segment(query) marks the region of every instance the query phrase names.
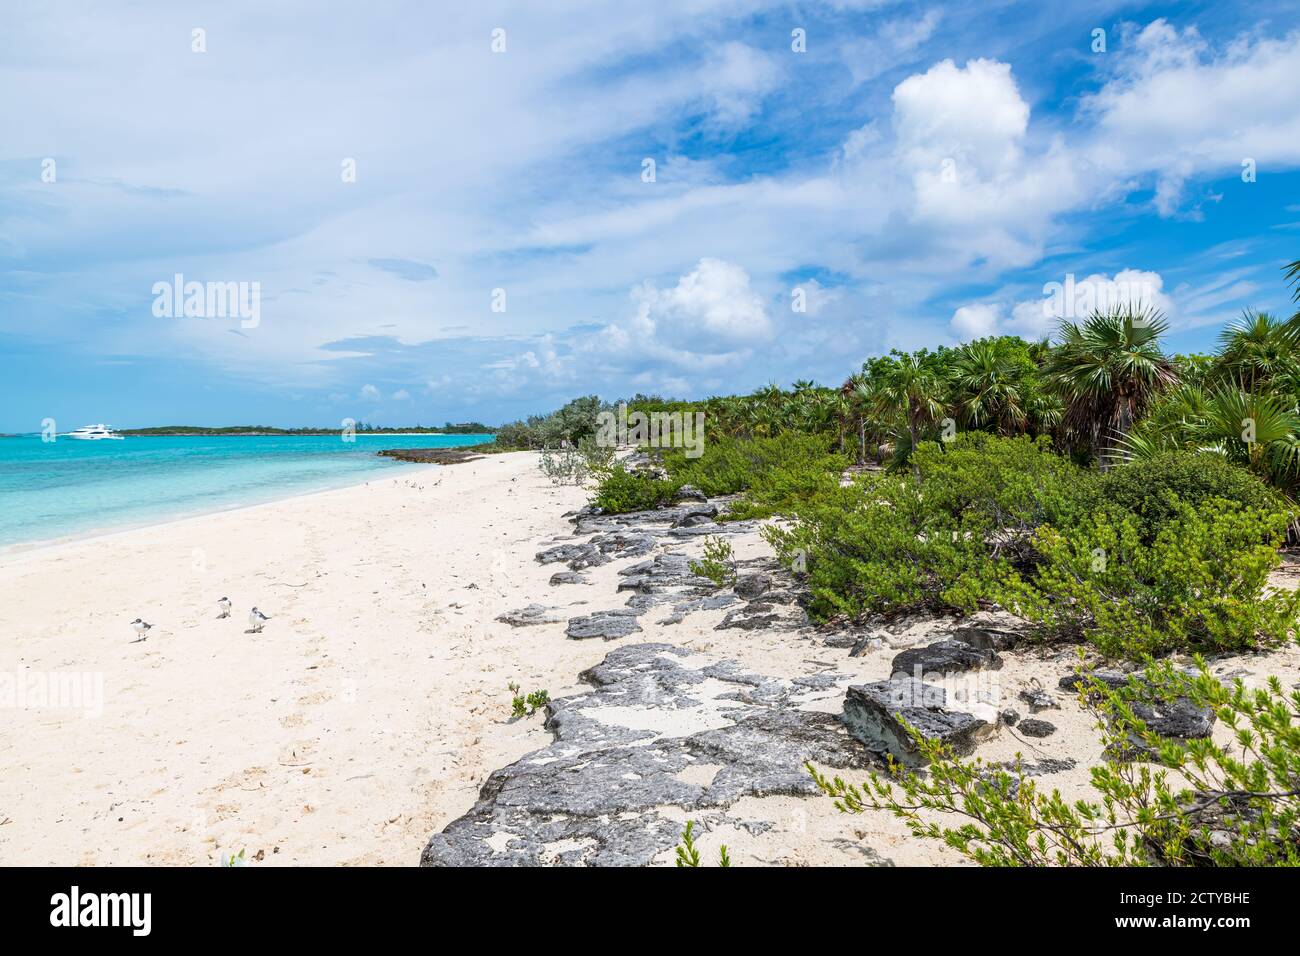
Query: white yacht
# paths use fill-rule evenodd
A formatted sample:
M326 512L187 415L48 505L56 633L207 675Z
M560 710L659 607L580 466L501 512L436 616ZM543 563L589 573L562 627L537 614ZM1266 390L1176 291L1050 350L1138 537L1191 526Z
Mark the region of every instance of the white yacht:
M105 425L101 423L93 425L84 426L66 434L66 438L82 440L123 440L123 436L115 433Z

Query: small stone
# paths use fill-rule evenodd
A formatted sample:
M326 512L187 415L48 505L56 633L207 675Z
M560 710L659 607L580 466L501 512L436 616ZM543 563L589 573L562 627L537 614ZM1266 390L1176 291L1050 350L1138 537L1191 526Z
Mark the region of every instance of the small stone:
M524 608L504 613L496 617L497 621L508 624L513 627L521 627L560 622L563 618L556 613L554 609L545 607L539 604L530 604Z
M641 631L637 618L639 611L634 609L620 608L570 619L566 631L566 636L573 639L601 638L607 640L619 638Z
M1056 732L1056 726L1044 720L1032 718L1028 718L1019 723L1018 727L1019 732L1026 736L1036 738L1045 738Z
M589 584L591 583L586 576L578 572L568 571L554 573L548 582L552 586L556 586L568 584Z
M734 585L734 593L747 600L753 600L771 589L773 582L769 575L761 573L741 575Z
M891 669L892 673L920 677L962 672L984 668L997 669L1001 667L1001 660L992 649L981 649L957 640L944 640L919 648L913 648L903 651L894 658Z

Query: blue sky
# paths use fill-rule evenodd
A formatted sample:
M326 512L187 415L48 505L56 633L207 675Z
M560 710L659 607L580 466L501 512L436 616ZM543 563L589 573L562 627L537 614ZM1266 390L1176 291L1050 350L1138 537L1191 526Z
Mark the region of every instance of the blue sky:
M1300 256L1300 13L1296 2L1242 4L765 2L431 4L376 1L323 13L311 2L10 3L0 15L0 431L36 431L47 416L60 422L336 425L344 416L382 424L513 419L594 390L610 399L640 391L694 397L807 378L838 383L869 355L1003 331L1050 334L1057 316L1043 306L1044 285L1072 277L1103 295L1135 287L1170 316L1169 349L1210 349L1220 328L1248 307L1291 313L1280 265ZM235 317L157 315L155 285L178 274L201 283L258 283L256 327ZM804 30L806 52L793 50L792 30ZM505 52L493 52L493 30L504 30Z

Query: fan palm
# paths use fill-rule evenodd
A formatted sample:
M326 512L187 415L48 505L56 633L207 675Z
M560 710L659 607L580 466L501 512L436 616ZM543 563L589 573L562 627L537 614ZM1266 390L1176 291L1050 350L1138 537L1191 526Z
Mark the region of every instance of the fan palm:
M1013 359L993 341L985 339L968 343L957 349L953 370L954 410L963 423L975 428L993 427L999 434L1010 435L1023 433L1027 429L1028 415L1025 405L1025 381L1028 370L1025 365Z
M1217 365L1226 378L1244 383L1247 390L1252 391L1265 387L1276 377L1294 375L1297 370L1297 350L1300 345L1300 322L1280 322L1265 312L1245 312L1239 321L1223 329L1220 335L1220 352Z
M1282 397L1249 392L1242 383L1228 383L1207 394L1188 385L1180 389L1137 428L1125 438L1116 450L1116 457L1126 460L1147 459L1163 451L1178 448L1217 453L1249 469L1274 486L1288 493L1294 491L1300 472L1300 418Z
M906 447L895 451L895 463L901 463L920 440L920 431L937 420L946 411L943 399L946 392L946 384L936 362L930 357L901 354L883 374L875 391L876 410L888 415L897 416L905 422L908 441Z
M1051 385L1065 402L1062 426L1067 441L1094 454L1105 464L1116 441L1123 438L1157 395L1178 381L1174 367L1158 346L1158 337L1168 328L1162 314L1152 309L1122 306L1095 312L1081 324L1063 322L1059 333L1061 342L1048 358L1044 368Z

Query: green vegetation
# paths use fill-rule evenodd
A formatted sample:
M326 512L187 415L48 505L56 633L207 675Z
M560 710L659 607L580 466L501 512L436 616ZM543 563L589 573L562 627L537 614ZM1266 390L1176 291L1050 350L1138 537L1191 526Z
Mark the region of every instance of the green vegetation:
M507 686L512 694L512 718L522 718L532 716L549 702L549 692L544 689L531 692L525 696L520 693L521 689L520 685L514 681Z
M544 448L539 457L539 469L553 484L582 486L594 474L602 473L613 464L615 452L613 448L599 446L591 436L582 438L576 445L569 444L559 448Z
M682 483L671 479L663 479L642 471L628 471L621 462L595 472L600 481L591 502L605 513L621 513L651 509L666 506L676 499Z
M737 573L732 544L724 538L710 535L704 541L702 558L698 561L691 561L688 566L693 574L709 579L719 588L733 585L737 578Z
M937 742L912 734L930 763L924 776L891 763L887 779L875 774L860 787L836 778L828 779L809 763L808 772L842 812L886 811L905 821L915 836L941 841L984 866L1300 866L1300 717L1300 691L1285 692L1275 677L1266 689L1247 690L1239 680L1227 687L1210 675L1203 661L1197 658L1195 675L1178 672L1167 664L1149 666L1144 684L1130 678L1129 686L1114 691L1093 679L1081 691L1081 701L1095 712L1109 754L1131 754L1136 742L1151 754L1155 764L1118 758L1092 767L1091 782L1100 799L1067 803L1056 790L1046 794L1019 763L1009 767L957 759ZM1229 744L1200 739L1185 743L1159 737L1134 713L1134 702L1168 702L1180 697L1209 708L1233 733ZM939 823L944 817L960 818L958 826Z
M694 821L688 820L685 827L681 841L676 848L676 866L680 868L697 868L701 866L701 856L695 846L693 833ZM719 867L730 867L731 863L728 848L721 844L719 852Z
M1083 470L1050 451L1046 439L1007 438L978 433L958 437L946 445L925 441L915 451L910 472L868 474L795 507L793 525L770 525L763 534L787 564L798 558L805 564L814 615L824 618L922 609L972 611L1013 564L1027 559L1031 533L1044 523L1071 513L1071 489L1085 480Z

